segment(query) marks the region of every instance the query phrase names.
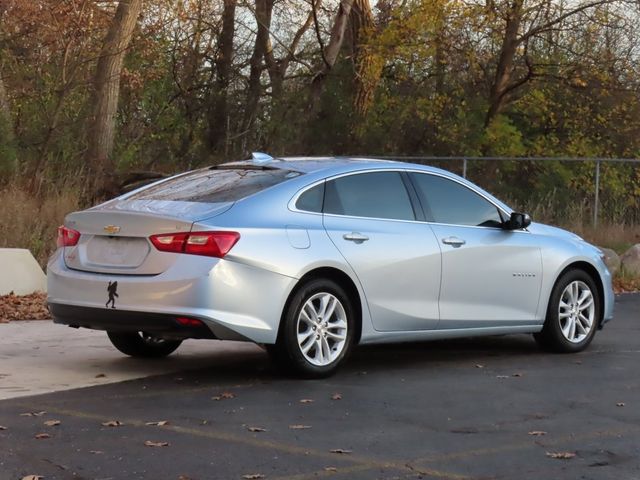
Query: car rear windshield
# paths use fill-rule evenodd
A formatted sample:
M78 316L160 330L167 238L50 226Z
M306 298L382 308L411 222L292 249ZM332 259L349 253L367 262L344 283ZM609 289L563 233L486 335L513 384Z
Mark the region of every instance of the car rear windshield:
M143 190L131 196L128 200L161 200L212 203L234 202L282 182L290 178L297 177L300 173L282 169L257 169L235 168L233 169L208 169L194 171Z

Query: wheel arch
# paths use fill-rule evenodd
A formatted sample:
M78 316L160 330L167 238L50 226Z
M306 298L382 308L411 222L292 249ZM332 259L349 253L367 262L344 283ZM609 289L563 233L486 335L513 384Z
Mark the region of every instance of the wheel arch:
M343 288L351 301L356 314L356 328L354 344L359 344L362 333L363 313L363 300L354 280L346 273L338 268L325 266L315 268L305 273L297 282L290 292L284 304L279 325L277 339L281 337L284 316L296 292L305 284L311 280L321 278L325 278L334 281Z
M595 266L588 262L583 260L577 260L566 265L562 271L557 276L554 282L551 292L553 292L560 279L570 270L581 270L590 276L596 286L600 302L601 303L599 311L598 326L601 326L604 317L604 313L606 310L606 304L605 306L606 299L603 280L599 272ZM549 299L547 299L547 309L548 307Z

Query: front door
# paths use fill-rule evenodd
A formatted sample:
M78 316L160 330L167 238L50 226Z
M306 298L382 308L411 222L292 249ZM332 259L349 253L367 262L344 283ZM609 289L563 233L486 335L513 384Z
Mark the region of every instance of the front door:
M542 260L540 248L536 244L534 236L525 230L511 231L501 228L503 218L495 205L465 185L439 175L412 173L411 177L425 209L431 227L442 250L442 280L439 304L441 321L438 328L472 328L529 325L534 323L539 300L542 277Z

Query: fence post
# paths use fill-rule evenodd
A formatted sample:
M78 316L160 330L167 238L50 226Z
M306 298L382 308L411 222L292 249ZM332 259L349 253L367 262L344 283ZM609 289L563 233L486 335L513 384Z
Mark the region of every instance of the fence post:
M597 227L598 223L599 205L599 196L600 174L600 160L596 160L595 179L595 194L594 198L593 221L593 227Z
M467 179L467 158L463 158L463 178Z

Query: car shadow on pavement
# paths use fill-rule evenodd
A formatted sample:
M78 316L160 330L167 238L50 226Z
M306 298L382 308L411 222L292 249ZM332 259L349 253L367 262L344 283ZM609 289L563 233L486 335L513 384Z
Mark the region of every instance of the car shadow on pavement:
M509 336L475 338L362 346L356 348L351 356L338 372L336 377L378 373L383 374L408 368L415 369L446 365L450 367L479 365L490 360L507 359L515 363L525 358L548 355L540 350L530 335L511 335ZM182 381L206 379L221 383L269 382L282 380L290 380L292 377L278 370L270 361L264 349L256 350L217 355L213 358L203 355L201 361L194 359L193 368L186 367L185 371L173 375ZM171 362L171 356L163 361ZM207 366L203 367L201 362L207 362ZM128 361L139 361L134 359L124 359Z

